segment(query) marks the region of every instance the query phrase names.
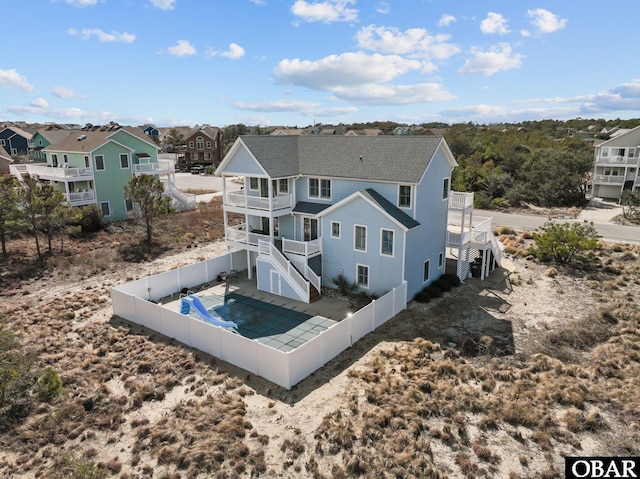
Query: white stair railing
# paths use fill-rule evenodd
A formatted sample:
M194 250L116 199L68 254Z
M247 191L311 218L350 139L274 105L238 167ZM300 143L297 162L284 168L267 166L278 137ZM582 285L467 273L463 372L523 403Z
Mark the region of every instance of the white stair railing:
M285 278L294 291L306 302L309 302L310 284L302 275L280 251L269 241L259 240L259 258L268 259Z

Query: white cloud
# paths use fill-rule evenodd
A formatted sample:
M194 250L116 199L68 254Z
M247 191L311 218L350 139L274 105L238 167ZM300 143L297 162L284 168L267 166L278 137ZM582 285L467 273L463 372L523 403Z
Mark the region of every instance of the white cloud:
M30 106L41 109L48 108L49 106L48 102L43 98L41 97L30 102Z
M448 58L460 52L459 47L449 42L450 36L442 34L432 35L426 30L421 28L414 28L408 29L403 32L393 27L378 27L374 25L369 25L359 30L356 35L357 42L359 47L369 50L401 55L406 54L420 54L427 58L432 58L440 60Z
M337 87L346 87L385 82L409 71L418 69L422 66L420 62L403 58L396 55L383 55L377 54L369 55L364 52L333 55L314 61L295 59L291 60L287 59L280 61L276 67L275 76L279 81L319 90L332 91Z
M481 22L480 27L482 33L489 34L506 34L510 32L507 26L507 20L500 14L492 12L489 12L486 18Z
M528 37L532 34L531 33L530 31L526 29L522 29L520 32L521 36L524 37Z
M329 23L343 21L356 21L358 17L358 9L348 8L348 5L355 4L355 0L327 0L320 2L308 2L304 0L296 0L291 9L292 14L308 22L320 22Z
M309 116L323 115L324 116L340 116L350 114L356 112L358 108L352 107L322 107L320 103L316 102L292 100L279 100L270 102L257 102L253 103L237 102L232 105L241 110L268 113L294 112Z
M457 71L462 74L482 74L486 76L490 76L501 71L505 71L520 67L524 56L513 52L511 46L507 43L501 43L485 51L475 47L471 51L473 58L467 60L463 66Z
M94 36L101 42L112 42L131 43L135 40L136 36L129 33L123 33L113 32L109 33L97 28L87 28L80 30L73 28L69 28L68 35L77 36L85 40L89 39Z
M541 8L527 11L527 16L531 18L531 24L541 33L551 33L564 28L568 21L567 19L560 18L560 17L545 9Z
M351 101L356 103L374 105L401 105L419 103L430 103L430 102L451 100L455 97L440 84L434 83L423 83L411 85L394 85L386 84L366 85L355 88L335 88L332 90L336 97L346 101Z
M381 1L376 7L376 12L380 14L386 15L386 14L390 13L391 9L391 7L389 3L385 1Z
M233 60L238 59L244 56L245 55L245 51L242 47L235 43L231 43L229 46L229 50L220 54L222 56Z
M457 21L455 17L451 15L447 14L443 14L439 21L438 22L438 26L443 27L447 26Z
M5 70L0 70L0 88L15 88L26 91L33 91L35 88L28 82L26 77L18 73L15 69Z
M250 0L251 2L257 5L263 6L266 5L266 0Z
M99 3L104 3L104 0L64 0L67 4L78 7L83 8L89 6L94 6Z
M50 92L55 96L61 98L74 98L78 97L79 98L83 96L78 94L73 90L63 86L54 86Z
M176 0L151 0L151 4L155 7L159 9L168 11L169 10L174 10L175 6Z
M181 57L193 55L197 53L195 48L189 41L185 40L178 40L175 46L169 47L166 50L167 53L173 56Z

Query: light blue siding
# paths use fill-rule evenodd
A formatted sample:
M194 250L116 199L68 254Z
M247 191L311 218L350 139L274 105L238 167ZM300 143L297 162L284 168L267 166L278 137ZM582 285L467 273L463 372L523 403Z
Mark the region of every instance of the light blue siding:
M427 169L421 183L417 186L413 200L417 202L415 219L422 225L408 232L405 265L405 278L408 283L408 299L413 298L421 289L440 277L444 272L444 265L438 270L438 259L439 253L445 253L446 241L448 200L443 198L443 180L450 177L451 168L441 149L438 149ZM430 276L427 282L423 282L423 265L426 260L430 260Z
M303 177L296 180L296 200L301 201L319 203L334 204L349 196L355 192L370 188L375 189L378 193L397 206L398 202L398 185L395 183L391 183L364 181L357 181L334 179L331 180L331 200L308 196L308 177ZM411 210L402 208L406 213L411 215Z
M381 295L399 285L403 279L403 272L404 242L405 234L403 229L378 209L362 198L356 198L344 206L322 217L322 243L323 247L322 262L322 278L324 286L335 287L332 279L341 274L351 283L356 280L357 265L364 265L369 267L369 288L361 289L369 294ZM382 228L394 231L393 257L381 254L381 232ZM363 225L367 227L366 234L366 252L354 250L354 243L355 225ZM331 237L331 221L339 221L341 225L341 238L337 239Z
M264 177L265 173L260 166L244 146L240 146L228 163L224 169L224 173L230 175L235 175L260 176ZM248 185L246 185L247 189Z

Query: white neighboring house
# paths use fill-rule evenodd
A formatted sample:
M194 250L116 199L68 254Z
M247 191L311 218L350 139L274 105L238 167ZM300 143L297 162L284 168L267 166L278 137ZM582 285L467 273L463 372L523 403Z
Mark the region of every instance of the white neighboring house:
M594 170L592 180L592 197L618 199L621 193L626 190L636 192L640 192L640 126L616 136L595 146Z

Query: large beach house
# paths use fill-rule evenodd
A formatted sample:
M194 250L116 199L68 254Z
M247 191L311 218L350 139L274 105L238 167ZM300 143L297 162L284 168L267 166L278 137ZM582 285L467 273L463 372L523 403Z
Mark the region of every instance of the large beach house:
M614 137L595 146L594 170L592 180L592 196L604 198L618 199L624 190L640 192L640 126Z
M309 303L319 296L322 286L334 287L340 279L373 296L381 295L406 281L408 299L445 273L446 248L453 247L458 257L465 260L458 268L459 276L467 277L470 262L477 256L481 258L483 275L493 257L487 254L495 245L486 233L481 244L473 244L473 195L455 193L450 190L451 171L457 164L444 138L431 136L382 136L370 137L301 135L297 136L242 136L237 139L215 172L223 178L224 215L227 248L246 250L249 276L256 275L258 289ZM226 182L236 177L244 178L244 189L239 192L226 192ZM448 216L451 199L455 210L455 226L449 226Z

